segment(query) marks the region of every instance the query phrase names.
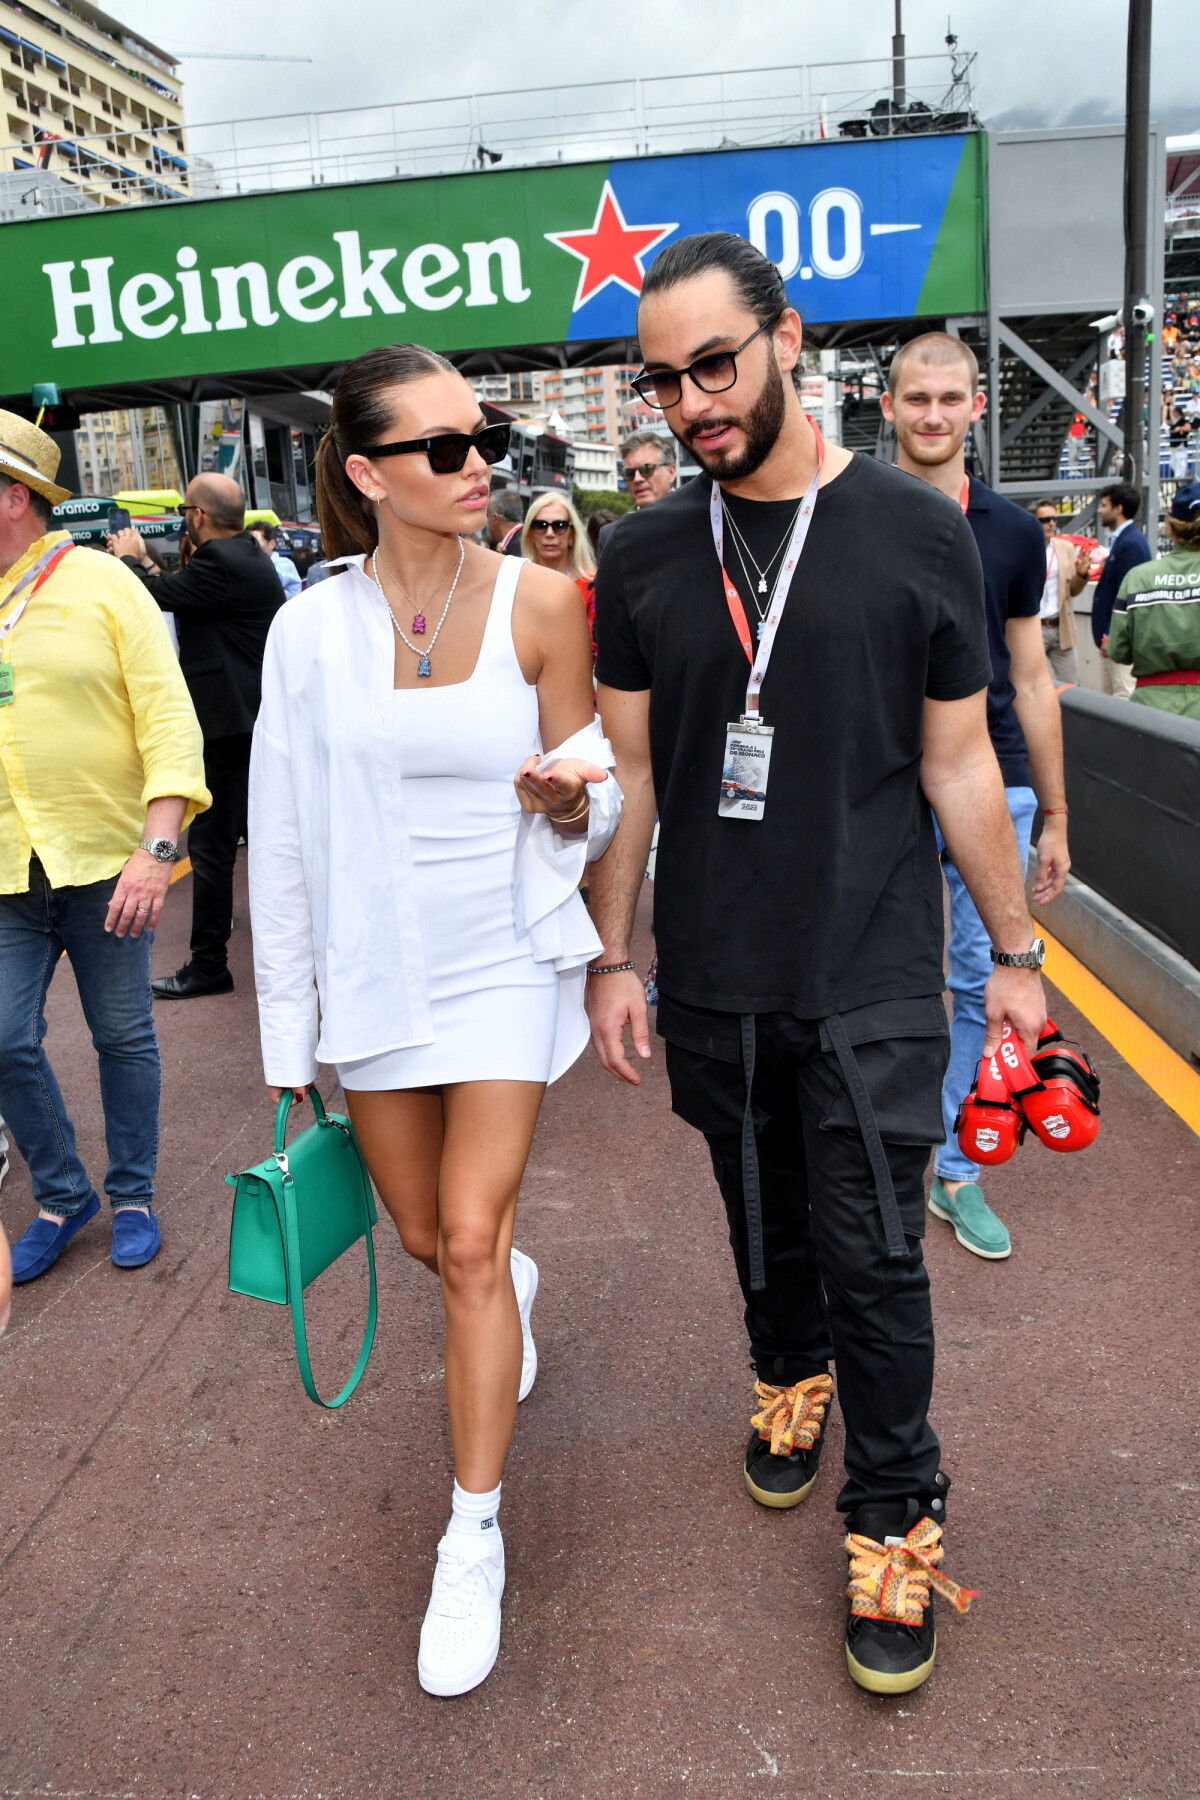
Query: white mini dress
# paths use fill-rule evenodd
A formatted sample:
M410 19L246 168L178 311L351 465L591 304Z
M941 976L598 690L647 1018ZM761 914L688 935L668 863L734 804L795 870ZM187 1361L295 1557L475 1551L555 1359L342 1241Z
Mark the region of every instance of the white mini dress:
M423 947L434 1040L335 1065L343 1089L377 1091L485 1080L549 1081L558 1021L560 979L552 962L534 960L528 932L518 936L514 911L514 874L521 810L513 781L517 767L538 748L538 691L523 678L512 635L513 601L523 562L505 557L498 573L476 667L467 681L446 686L394 690L394 766L403 783L414 887Z

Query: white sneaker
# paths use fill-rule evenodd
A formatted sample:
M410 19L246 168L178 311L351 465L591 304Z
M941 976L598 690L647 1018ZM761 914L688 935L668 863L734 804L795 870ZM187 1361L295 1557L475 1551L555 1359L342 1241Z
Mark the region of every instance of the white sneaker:
M498 1528L482 1556L470 1557L465 1539L447 1535L440 1541L431 1597L421 1630L418 1664L419 1683L427 1693L446 1698L469 1692L486 1678L496 1662L500 1642L501 1602L505 1581L503 1542Z
M513 1247L510 1257L512 1274L521 1321L523 1345L521 1377L517 1402L524 1401L532 1389L537 1374L537 1353L530 1325L531 1308L538 1288L539 1276L537 1264L528 1256Z

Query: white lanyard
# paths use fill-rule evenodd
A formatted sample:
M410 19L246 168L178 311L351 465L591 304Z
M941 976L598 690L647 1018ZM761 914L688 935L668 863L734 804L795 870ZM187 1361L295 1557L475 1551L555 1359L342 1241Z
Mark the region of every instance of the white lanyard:
M10 602L14 594L26 589L21 598L0 624L0 645L3 645L14 629L30 600L60 560L74 545L70 540L66 543L56 543L40 557L15 585L8 598Z
M0 625L0 645L2 645L15 627L32 596L31 593L26 593L6 619Z
M727 605L751 667L746 699L746 716L757 715L759 697L794 574L805 544L818 491L823 458L819 456L817 468L797 514L785 559L776 582L769 609L758 644L757 653L753 653L745 612L740 596L725 569L723 559L723 502L720 485L714 481L710 503L710 515L714 544L720 567Z

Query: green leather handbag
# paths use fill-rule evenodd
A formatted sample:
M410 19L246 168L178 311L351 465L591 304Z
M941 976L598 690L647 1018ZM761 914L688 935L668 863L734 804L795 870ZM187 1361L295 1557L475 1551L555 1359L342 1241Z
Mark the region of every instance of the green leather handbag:
M330 1409L340 1407L354 1391L367 1367L377 1325L376 1278L372 1233L377 1214L368 1173L349 1119L339 1114L327 1114L315 1085L309 1091L317 1119L285 1148L286 1121L294 1098L291 1089L284 1089L276 1113L274 1154L259 1163L225 1179L234 1188L229 1257L229 1288L234 1292L290 1307L297 1358L305 1391L314 1402ZM370 1278L368 1316L358 1360L347 1383L332 1401L323 1401L315 1388L309 1361L303 1299L304 1289L365 1234Z

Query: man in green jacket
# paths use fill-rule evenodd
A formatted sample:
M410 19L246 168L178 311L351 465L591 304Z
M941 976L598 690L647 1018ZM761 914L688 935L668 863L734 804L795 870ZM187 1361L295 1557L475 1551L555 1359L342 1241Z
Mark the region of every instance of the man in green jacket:
M1167 712L1200 720L1200 482L1178 487L1166 522L1175 547L1166 555L1133 568L1123 581L1114 607L1106 652L1114 662L1132 664L1136 685L1133 700Z

